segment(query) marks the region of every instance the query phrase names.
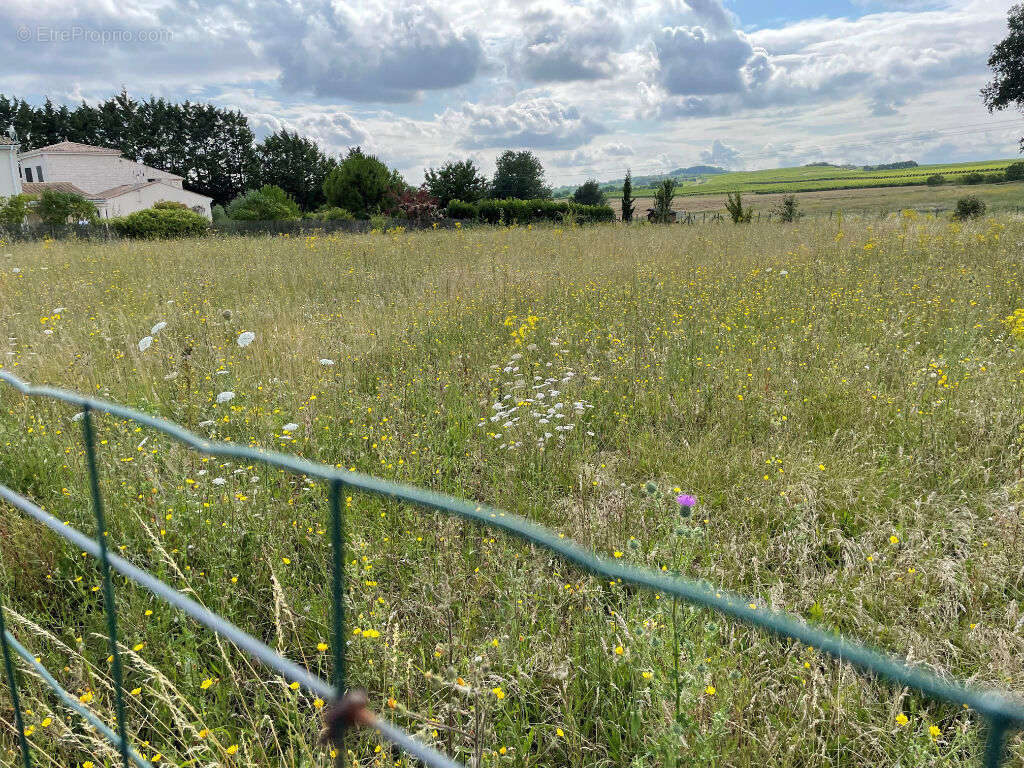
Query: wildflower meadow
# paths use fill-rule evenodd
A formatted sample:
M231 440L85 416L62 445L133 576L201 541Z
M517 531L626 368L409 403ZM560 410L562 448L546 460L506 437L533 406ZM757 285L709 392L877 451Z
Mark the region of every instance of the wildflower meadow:
M1024 221L1006 216L962 223L909 213L880 220L815 219L762 225L469 227L446 231L93 243L69 241L0 245L0 367L30 381L75 389L171 419L204 436L296 455L481 501L533 519L603 555L712 583L953 677L1014 692L1024 691ZM979 726L971 714L871 679L817 653L679 602L591 576L500 533L397 503L353 494L345 499L349 680L367 689L371 707L468 766L957 766L978 764ZM324 485L259 467L200 457L163 437L107 416L95 420L111 548L312 671L326 676L332 659L328 511ZM317 742L324 704L118 577L128 723L142 754L157 766L408 766L407 758L367 733L351 734L340 756ZM0 513L0 592L9 628L85 706L110 723L115 705L96 562L7 507ZM83 446L73 410L0 387L0 481L87 534L93 530ZM117 753L26 673L21 690L29 739L42 766L114 766ZM6 683L0 683L0 765L19 764ZM1016 735L1009 764L1024 758Z

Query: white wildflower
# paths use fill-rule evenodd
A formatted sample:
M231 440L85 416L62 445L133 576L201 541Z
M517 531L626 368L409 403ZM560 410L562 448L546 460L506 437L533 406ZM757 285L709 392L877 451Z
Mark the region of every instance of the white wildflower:
M217 404L222 404L227 402L231 400L235 397L235 393L232 391L223 391L217 395L216 400Z
M153 337L148 335L141 339L138 343L138 348L140 352L144 352L152 345L153 341Z
M249 331L245 331L238 336L237 345L242 348L249 346L256 338L256 333Z
M211 481L213 485L221 486L226 484L226 479L222 477L216 477Z
M290 422L284 425L282 429L286 432L291 432L297 430L299 426L297 423Z
M335 361L331 359L321 358L323 359L319 359L319 364L322 366L331 366L335 365Z
M156 335L162 330L167 327L168 323L165 321L159 321L152 327L151 332L152 335Z

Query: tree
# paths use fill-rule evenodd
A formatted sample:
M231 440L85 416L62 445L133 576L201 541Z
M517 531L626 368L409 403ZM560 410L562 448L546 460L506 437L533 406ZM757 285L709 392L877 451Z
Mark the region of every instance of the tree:
M621 214L622 221L627 223L632 221L635 209L635 200L632 196L632 183L631 170L627 169L626 175L624 181L622 191Z
M406 189L398 193L392 192L390 209L403 218L413 221L421 225L429 224L441 219L441 210L438 205L438 201L425 187L416 190Z
M329 205L346 209L362 220L388 209L389 193L399 194L408 187L397 171L389 170L386 165L374 156L363 153L360 147L351 148L346 157L324 180L324 194Z
M787 223L795 222L800 217L799 206L795 195L787 195L782 200L773 210L782 222Z
M1008 166L1005 171L1005 181L1017 181L1024 180L1024 162L1017 162Z
M946 180L944 175L940 174L935 174L928 176L925 183L929 186L941 186L945 184Z
M314 210L325 203L324 181L337 165L337 161L324 153L314 141L282 128L279 132L271 134L256 146L256 154L259 166L258 175L260 185L272 184L282 189L306 211Z
M10 228L17 228L22 225L30 212L30 203L36 199L33 195L23 194L19 194L7 198L0 207L0 225Z
M282 188L272 185L265 185L258 189L249 190L235 199L227 206L226 212L230 219L245 221L275 221L296 219L300 217L300 210L298 205Z
M438 169L429 168L425 173L425 186L431 195L437 199L441 208L445 207L453 200L460 200L467 203L473 203L487 195L489 186L488 180L479 170L472 159L446 163Z
M986 203L973 195L962 198L958 200L954 215L955 219L963 221L976 218L983 216L986 210Z
M652 219L657 222L662 223L667 223L671 220L672 204L677 181L673 178L669 178L662 181L655 193L654 204Z
M727 197L726 208L734 223L749 223L752 219L753 209L749 207L744 208L740 192L734 193L727 193Z
M994 79L980 91L985 104L989 111L1003 110L1012 105L1024 110L1024 3L1011 7L1008 16L1009 35L996 45L988 61L988 65L994 72ZM1024 152L1024 139L1021 139L1021 148Z
M605 195L601 189L599 183L596 179L591 178L584 182L584 184L577 188L572 197L573 202L583 205L606 205Z
M535 199L550 198L551 190L545 183L543 167L539 158L530 151L515 152L508 149L497 158L495 175L492 184L492 197L500 199L514 198L519 199Z
M94 204L80 195L49 190L42 193L34 211L40 216L44 223L53 226L61 226L71 222L87 221L91 222L97 219L98 213Z

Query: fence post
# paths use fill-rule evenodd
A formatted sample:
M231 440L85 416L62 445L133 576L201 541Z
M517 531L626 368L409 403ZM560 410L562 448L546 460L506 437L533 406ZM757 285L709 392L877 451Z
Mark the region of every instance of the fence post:
M0 644L2 651L4 664L14 711L15 725L18 735L24 768L31 768L30 750L25 733L25 728L20 705L20 700L17 687L16 673L10 655L10 650L7 638L4 616L2 605L0 605Z
M985 768L998 768L1001 764L1004 756L1008 726L1005 720L993 717L988 720L988 735L983 763Z
M333 683L340 697L345 694L345 647L347 639L345 632L344 597L344 529L341 504L342 482L336 479L330 483L330 503L333 583L332 588L333 612L333 654L334 658Z
M109 642L112 659L112 674L115 686L115 698L116 718L120 740L119 748L125 768L131 768L125 713L122 664L117 642L116 606L110 573L110 565L106 539L107 533L100 489L95 450L95 441L90 406L86 404L82 408L83 417L82 421L83 437L85 444L93 507L97 525L96 540L100 550L100 564Z

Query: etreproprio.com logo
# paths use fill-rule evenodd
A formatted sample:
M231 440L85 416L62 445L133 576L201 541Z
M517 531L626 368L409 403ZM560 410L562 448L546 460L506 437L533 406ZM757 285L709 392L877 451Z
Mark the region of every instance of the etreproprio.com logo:
M161 28L149 29L93 28L80 26L58 27L21 25L16 32L17 40L24 43L78 43L103 45L141 43L161 43L170 41L172 34L169 30Z

